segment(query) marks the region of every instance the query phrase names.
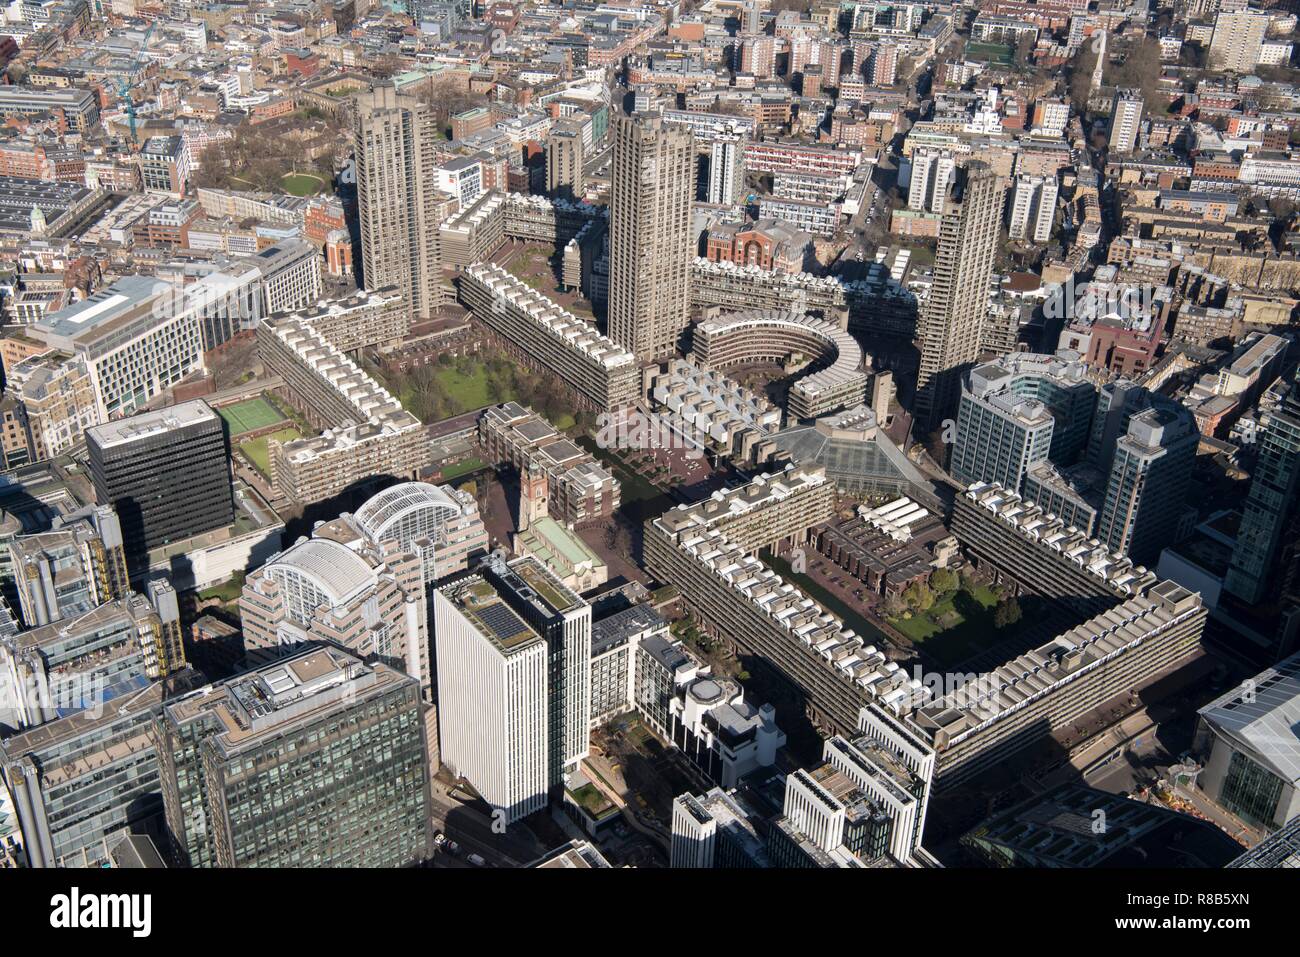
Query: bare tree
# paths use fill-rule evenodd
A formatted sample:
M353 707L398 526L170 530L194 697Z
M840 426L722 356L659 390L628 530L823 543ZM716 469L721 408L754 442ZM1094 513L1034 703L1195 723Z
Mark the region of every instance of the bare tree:
M1070 99L1076 111L1081 115L1085 113L1090 92L1092 75L1095 69L1098 53L1092 49L1092 43L1085 43L1066 66L1067 85Z

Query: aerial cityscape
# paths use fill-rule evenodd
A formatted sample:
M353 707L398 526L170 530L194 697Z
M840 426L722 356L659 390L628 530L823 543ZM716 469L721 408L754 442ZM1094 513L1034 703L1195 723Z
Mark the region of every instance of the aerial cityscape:
M1300 868L1300 2L1260 0L0 0L0 869L259 868L566 869L1247 869ZM75 886L50 925L90 927ZM1249 919L1202 907L1193 919L1249 928Z

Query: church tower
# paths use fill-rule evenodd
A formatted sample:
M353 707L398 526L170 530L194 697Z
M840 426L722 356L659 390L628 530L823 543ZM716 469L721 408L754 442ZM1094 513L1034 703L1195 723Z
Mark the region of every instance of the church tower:
M519 526L519 530L523 531L548 514L548 481L545 472L533 462L520 474Z
M1090 94L1096 94L1101 88L1103 80L1103 73L1107 55L1107 31L1102 29L1097 49L1097 58L1091 81Z

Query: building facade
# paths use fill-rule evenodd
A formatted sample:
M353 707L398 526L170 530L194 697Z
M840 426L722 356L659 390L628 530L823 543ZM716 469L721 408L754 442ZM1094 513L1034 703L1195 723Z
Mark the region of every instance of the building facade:
M987 165L973 160L965 168L965 184L959 200L947 203L943 216L932 287L918 326L921 354L914 411L920 428L930 431L956 410L963 374L978 357L983 320L988 307L989 289L1002 216L1004 187L1002 179Z
M86 434L89 468L98 503L112 506L118 515L129 563L133 565L145 559L149 551L234 522L234 509L227 439L222 421L204 401L197 400L90 428Z
M688 322L689 266L694 253L692 206L695 178L695 150L689 129L664 125L660 118L615 117L612 126L613 144L610 235L610 286L608 310L609 337L643 361L674 353Z
M415 317L428 319L444 299L439 279L438 227L444 212L436 179L435 143L441 140L431 108L413 97L398 93L392 85L382 84L358 98L353 129L360 233L362 283L370 291L392 286L402 291Z
M317 647L194 693L167 705L154 730L165 811L173 858L194 867L397 867L421 863L433 854L425 726L417 681L381 664L367 665L337 648Z

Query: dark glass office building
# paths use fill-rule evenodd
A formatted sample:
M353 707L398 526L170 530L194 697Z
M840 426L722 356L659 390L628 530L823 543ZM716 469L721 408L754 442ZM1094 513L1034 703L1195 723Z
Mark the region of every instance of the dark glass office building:
M232 523L235 515L229 461L229 445L222 421L205 402L197 400L94 427L86 431L88 462L98 504L112 504L119 516L127 559L133 573L145 569L150 551Z
M339 648L322 645L184 697L166 707L155 731L170 850L176 863L212 867L392 867L418 863L433 854L425 725L418 681L383 664L367 665Z
M1257 603L1267 596L1270 579L1277 570L1277 560L1289 517L1294 510L1297 490L1300 490L1300 371L1294 381L1288 384L1279 407L1264 417L1258 455L1247 497L1242 507L1243 517L1224 587L1246 602Z

